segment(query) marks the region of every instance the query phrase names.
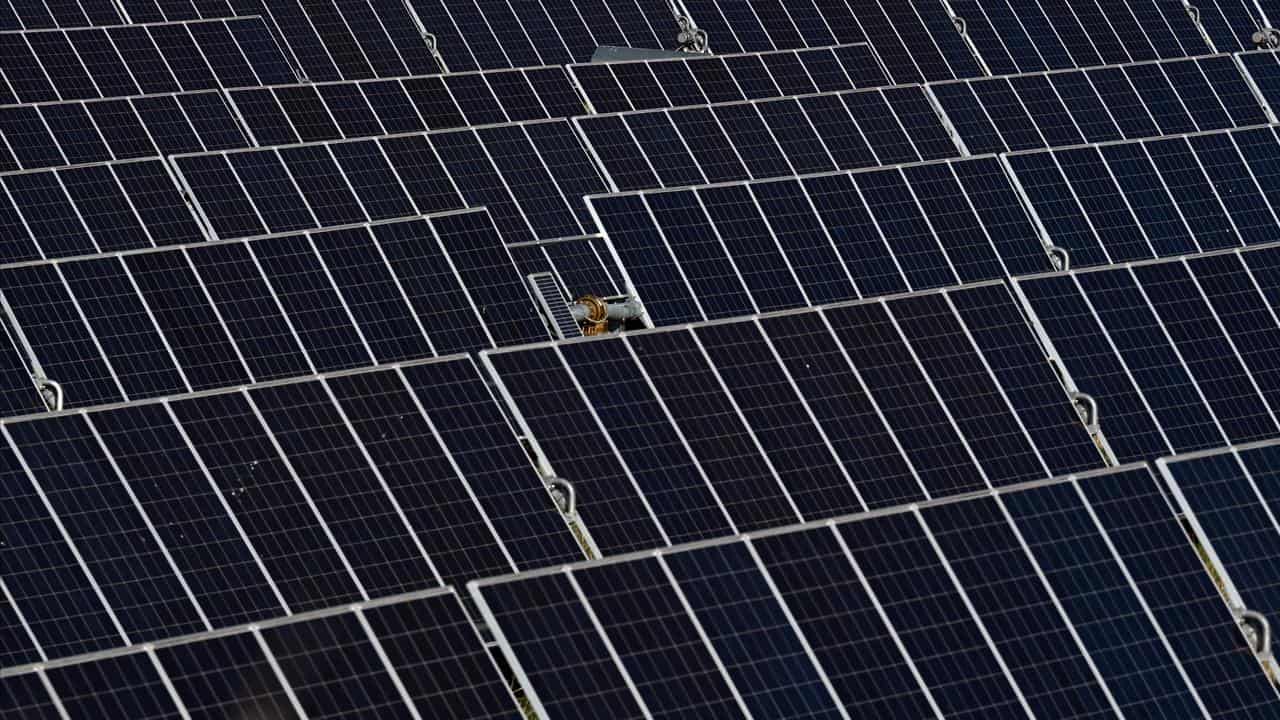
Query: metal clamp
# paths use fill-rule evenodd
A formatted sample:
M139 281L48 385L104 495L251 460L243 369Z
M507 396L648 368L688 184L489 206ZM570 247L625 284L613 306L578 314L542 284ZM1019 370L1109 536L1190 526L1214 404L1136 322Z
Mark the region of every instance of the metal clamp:
M963 36L967 34L967 22L963 17L952 15L952 21L958 33Z
M679 30L677 37L677 45L680 51L691 53L702 54L708 52L709 42L709 37L706 31L698 28L692 19L685 15L681 15L676 17Z
M1066 271L1070 269L1071 265L1071 260L1069 250L1052 244L1046 251L1054 268L1059 271Z
M59 411L63 410L64 402L64 391L61 384L46 377L34 377L33 379L38 390L44 400L47 407L52 411Z
M1280 32L1273 28L1264 28L1253 33L1251 39L1255 47L1262 49L1275 49L1280 48Z
M1271 630L1269 622L1262 614L1252 610L1244 609L1237 612L1237 619L1246 636L1252 644L1254 653L1263 661L1268 661L1272 658L1271 637Z
M1089 394L1077 391L1071 394L1071 399L1079 417L1090 433L1096 435L1100 430L1097 400Z
M1198 7L1195 6L1184 0L1184 6L1189 15L1194 23L1198 25L1201 23L1201 13Z
M568 481L558 477L552 477L544 480L561 513L572 517L576 512L576 491L573 485Z

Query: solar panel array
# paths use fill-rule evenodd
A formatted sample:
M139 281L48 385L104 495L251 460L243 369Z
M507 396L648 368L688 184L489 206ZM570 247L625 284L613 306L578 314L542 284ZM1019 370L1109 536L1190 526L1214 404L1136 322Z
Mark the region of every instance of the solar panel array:
M930 503L912 509L741 537L510 578L480 581L470 587L509 659L523 669L524 686L539 713L548 717L587 717L605 707L612 717L686 717L697 714L844 717L871 712L893 717L945 716L1080 717L1140 713L1152 708L1182 716L1247 717L1277 712L1280 697L1262 673L1148 469L1130 468L1014 490L992 497Z
M1277 618L1276 442L1280 434L1280 178L1278 10L1256 1L856 0L306 0L14 0L0 5L0 717L865 717L1266 717L1280 705L1269 627Z

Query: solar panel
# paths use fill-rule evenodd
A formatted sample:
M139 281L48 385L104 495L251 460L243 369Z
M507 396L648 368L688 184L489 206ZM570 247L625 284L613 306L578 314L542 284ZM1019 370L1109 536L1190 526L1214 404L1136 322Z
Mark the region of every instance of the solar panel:
M1118 66L1096 71L1067 71L935 84L928 87L972 154L994 153L1130 139L1174 133L1217 130L1263 124L1269 120L1266 109L1229 55ZM1111 114L1119 111L1141 115L1142 123L1122 122Z
M441 589L234 628L228 632L196 634L162 642L146 649L124 649L94 656L69 658L31 667L6 669L0 683L11 702L6 705L28 717L58 717L58 708L75 715L98 712L111 716L160 717L166 713L203 718L238 713L259 713L275 717L323 716L340 708L345 713L419 717L517 718L520 710L453 589Z
M575 117L574 121L604 168L613 190L622 191L690 185L852 169L954 157L961 155L920 86L883 89L674 109Z
M476 582L469 586L509 661L519 668L530 700L540 712L576 715L605 704L620 717L677 717L695 713L792 712L855 715L873 710L972 718L999 712L1071 717L1118 713L1151 702L1188 712L1248 713L1280 702L1205 573L1180 573L1200 561L1146 467L1132 466L983 497L929 502L917 510L900 510L672 548L641 556ZM1187 652L1186 637L1207 630L1218 634L1199 657ZM1139 521L1159 539L1153 544L1134 541ZM1212 657L1223 664L1216 678L1201 671ZM1172 611L1173 597L1188 602L1189 614ZM1115 623L1132 631L1117 645ZM1042 671L1045 657L1056 657L1053 674ZM1105 595L1113 604L1100 605L1087 594ZM1150 573L1171 572L1163 587ZM1175 585L1186 594L1160 594Z
M1118 459L1191 451L1273 437L1277 429L1273 408L1277 395L1270 378L1272 348L1279 339L1269 277L1255 275L1250 268L1275 254L1271 248L1106 269L1014 280L1073 384L1099 401L1102 429Z
M9 4L4 13L0 13L0 30L29 30L59 28L75 28L94 25L116 25L125 22L113 0L73 0L49 3L20 0Z
M175 3L156 0L121 0L121 6L134 23L195 20L244 15L261 15L267 22L281 47L286 49L304 78L315 81L348 80L382 77L394 77L436 72L440 69L421 23L405 3L377 3L366 0L336 0L324 3L303 3L296 0L266 3L250 0L210 3Z
M70 30L37 30L0 33L0 67L17 102L26 103L90 99L120 95L152 94L295 82L296 74L260 17L219 20L118 26ZM113 88L108 95L103 88Z
M483 353L519 417L522 427L555 471L575 484L579 511L598 545L608 554L847 513L1096 467L1099 459L1008 295L997 284L807 312L601 340Z
M987 157L889 169L661 191L588 197L589 203L629 280L631 291L643 299L651 321L659 325L764 312L991 279L1051 268L1038 232L996 158Z
M218 238L227 239L267 233L326 227L348 222L403 217L405 212L426 214L470 207L487 207L508 243L583 235L586 210L581 197L606 188L569 122L556 120L344 142L214 154L177 156L172 160L196 205ZM344 197L342 208L336 207L333 193L320 191L321 187L333 188ZM289 160L306 155L312 160L304 164ZM349 214L343 218L332 215L340 210Z
M1197 19L1206 36L1214 47L1223 52L1252 49L1256 46L1252 36L1259 29L1270 27L1261 11L1262 5L1246 0L1216 0L1197 8Z
M574 2L547 0L536 5L502 4L469 1L444 3L440 0L410 0L408 4L435 37L441 55L451 72L485 69L525 67L551 64L562 65L590 60L598 46L612 46L675 50L678 30L671 6L666 0L634 0Z
M0 126L13 154L0 164L4 171L45 168L154 157L163 155L248 147L254 143L241 130L235 112L217 90L101 100L57 102L29 105L0 107Z
M905 83L976 76L982 73L965 40L956 32L945 3L934 0L913 0L908 3L851 2L835 4L810 0L798 3L769 2L748 4L739 0L685 0L684 5L694 23L709 34L709 47L717 53L750 52L867 42L875 49L896 82Z
M583 103L563 67L540 67L394 79L321 83L238 89L226 93L257 144L263 146L378 136L391 133L445 129L476 125L569 117L583 112Z
M588 237L572 238L508 245L512 258L525 277L537 273L550 273L573 300L588 294L603 298L627 295L621 273L602 236L594 235Z
M307 378L292 382L77 413L5 421L8 506L6 517L6 586L25 625L47 657L59 657L400 593L414 588L581 558L581 551L470 360L455 358L378 370Z
M1083 6L1061 2L1042 2L1027 6L1008 0L950 0L949 5L954 15L962 20L965 33L985 67L993 74L1000 74L1103 65L1200 55L1212 50L1184 6L1153 0L1127 0L1123 2L1105 2ZM1231 51L1231 47L1219 47L1218 51Z
M1006 161L1052 243L1069 251L1073 265L1084 266L1168 256L1271 242L1278 222L1271 206L1276 187L1269 164L1277 151L1276 137L1269 126L1154 140L1008 155Z
M872 48L864 42L820 48L769 51L754 53L631 61L617 61L570 65L568 69L595 113L609 113L831 92L889 85L890 81Z
M1158 464L1178 504L1218 571L1224 591L1238 614L1246 610L1260 613L1267 618L1274 617L1276 604L1269 589L1276 584L1276 566L1274 559L1278 527L1275 520L1277 498L1273 487L1276 471L1277 443L1271 441L1261 443L1161 459Z
M549 337L517 270L484 209L298 235L277 235L241 242L182 246L153 251L11 266L0 269L12 323L21 328L45 374L62 384L66 408L224 387L303 374L423 358L492 346L545 340Z

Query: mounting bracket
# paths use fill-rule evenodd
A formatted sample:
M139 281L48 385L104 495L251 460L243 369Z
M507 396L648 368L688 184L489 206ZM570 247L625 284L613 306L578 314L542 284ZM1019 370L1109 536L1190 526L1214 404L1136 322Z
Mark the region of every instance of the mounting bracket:
M1096 435L1100 430L1097 400L1089 394L1077 391L1071 394L1071 399L1078 415L1091 435Z

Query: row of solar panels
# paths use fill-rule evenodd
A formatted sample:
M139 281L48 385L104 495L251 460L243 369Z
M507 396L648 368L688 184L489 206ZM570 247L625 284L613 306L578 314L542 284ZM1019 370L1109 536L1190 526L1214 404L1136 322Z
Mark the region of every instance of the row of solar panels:
M605 556L962 493L1102 466L1103 461L1005 288L989 285L743 321L490 353L486 379L470 360L456 356L4 421L4 590L13 610L5 621L5 665L88 652L413 590L425 582L450 583L581 559L580 539ZM573 534L542 482L555 474L573 483ZM503 414L515 410L520 432L537 451L538 473ZM497 381L507 402L492 397L486 380ZM194 319L181 333L209 331ZM136 320L122 312L108 322Z
M193 20L241 15L262 15L297 68L312 80L362 79L432 72L438 69L422 29L429 29L452 71L586 62L601 45L675 49L680 15L710 33L710 47L718 53L791 49L866 41L879 52L896 83L1121 63L1253 48L1251 33L1268 24L1265 17L1242 1L1211 2L1195 23L1188 9L1173 3L1142 0L1078 8L1052 3L1015 12L1004 0L950 3L933 0L914 0L908 3L822 2L740 4L701 0L672 4L664 0L575 3L548 0L537 4L442 3L437 0L382 3L376 9L365 0L303 5L258 2L157 4L148 0L124 0L118 10L111 2L65 3L55 9L26 0L0 14L0 27L15 29Z
M5 421L2 429L4 560L3 667L131 645L510 572L581 560L585 555L471 359L456 356L377 369L322 375L237 389Z
M0 674L7 714L31 720L58 720L65 717L132 718L190 717L210 720L229 717L292 719L376 714L377 718L454 718L514 720L519 717L516 700L453 591L449 589L419 593L389 602L376 602L260 623L215 634L198 635L78 662L52 663L37 671Z
M479 149L469 130L431 137L451 147L422 149L422 138L397 137L382 141L383 148L414 146L416 151L391 150L399 176L371 143L331 145L333 155L318 147L177 160L178 167L213 165L212 178L193 172L191 189L218 237L236 237L484 205L494 212L511 241L569 236L595 231L578 198L605 189L592 160L598 157L615 189L635 189L780 176L961 155L965 151L948 137L948 125L918 88L896 88L694 108L577 118L590 151L563 121L480 129L479 136L496 138ZM109 157L214 149L251 144L231 117L240 113L253 133L276 140L304 139L427 126L416 107L445 107L428 101L428 85L447 90L439 78L418 78L423 95L413 102L409 83L377 83L399 93L359 96L397 98L373 117L300 99L290 120L280 116L279 87L271 105L250 109L266 96L247 101L236 90L234 108L210 93L14 108L0 116L21 165L44 166ZM86 211L73 218L58 198L64 191L54 186L32 219L11 222L13 234L34 235L36 248L22 248L22 237L6 254L14 260L63 255L62 247L78 247ZM1195 111L1222 119L1201 126L1236 125L1266 119L1257 105L1229 102L1230 115L1221 103ZM273 194L291 173L302 195L335 188L346 197L256 198L254 190L265 176ZM102 179L92 192L105 197L116 196L109 172L100 167L75 174ZM55 177L9 175L2 176L7 184L57 186ZM1159 127L1152 121L1123 133L1138 135L1183 129L1181 122ZM1197 72L1230 60L1222 57L1183 63ZM549 175L559 181L561 198L545 198ZM246 165L247 178L235 178L227 159ZM274 155L307 159L302 171ZM1221 81L1217 96L1242 98ZM411 205L397 184L416 194ZM96 123L113 122L99 135ZM346 124L346 132L337 132L338 117ZM370 206L360 208L353 192ZM1276 67L1271 53L1260 56ZM1145 117L1169 117L1156 111ZM253 209L253 200L269 206Z
M298 78L261 17L170 24L118 26L100 29L0 33L0 68L5 82L0 88L0 105L86 99L297 82Z
M139 37L136 30L121 29L149 24L259 16L272 31L273 43L290 58L289 66L305 79L318 81L391 77L436 72L440 69L424 30L405 3L362 0L332 0L324 2L302 2L298 0L191 0L180 2L157 0L11 0L0 5L0 31L33 31L68 30L67 37L75 45L92 38L100 43L105 31L114 40L120 36ZM96 45L110 56L110 43ZM123 26L91 29L87 26ZM38 37L41 33L31 32L27 37ZM157 61L155 67L164 66L164 61Z
M480 210L303 234L269 236L253 240L183 246L123 255L96 255L85 259L12 266L0 270L11 331L23 335L32 356L27 361L61 386L64 407L78 407L163 396L545 340L548 336L517 269L486 211ZM21 400L31 412L31 393L8 393L11 414ZM26 372L19 356L14 386Z
M289 85L228 91L224 100L213 93L168 94L103 100L0 107L0 119L11 158L0 167L28 169L258 145L278 145L581 115L584 105L565 69L545 67L388 80ZM1264 97L1275 97L1280 74L1275 53L1240 54L1243 70L1226 56L928 85L927 94L943 114L943 122L958 133L961 153L980 154L1175 134L1260 124L1272 117L1269 103L1259 101L1251 87L1260 87ZM885 84L865 44L816 50L578 66L570 69L587 102L599 113L620 108L628 113L609 119L581 119L590 138L615 129L631 134L646 152L689 131L682 112L669 118L629 110L667 108L826 93ZM798 102L833 158L825 165L792 167L798 172L866 166L870 159L831 136L839 120L829 99L808 96ZM793 101L755 105L779 142L799 142L780 122L800 120ZM633 158L635 151L612 149L616 139L598 149L607 166ZM694 161L705 155L696 142L685 140ZM898 116L904 127L914 118ZM864 110L855 119L870 120ZM832 64L822 69L817 58Z
M539 716L560 718L795 717L1129 717L1147 715L1251 719L1280 712L1280 696L1265 675L1156 481L1144 465L895 511L473 583L471 589Z
M1280 705L1157 483L1144 467L1130 467L1022 486L994 495L925 503L917 508L792 528L474 583L471 589L533 708L545 717L635 717L853 716L869 712L892 717L1127 716L1155 707L1186 717L1255 717ZM1 680L11 707L25 717L153 717L184 711L193 718L252 712L288 717L368 710L414 717L515 717L514 700L453 592L443 589L110 652L8 670ZM1171 488L1232 591L1264 603L1278 571L1272 542L1280 533L1271 510L1276 444L1160 462Z

